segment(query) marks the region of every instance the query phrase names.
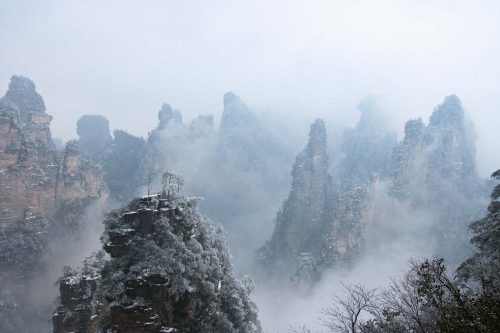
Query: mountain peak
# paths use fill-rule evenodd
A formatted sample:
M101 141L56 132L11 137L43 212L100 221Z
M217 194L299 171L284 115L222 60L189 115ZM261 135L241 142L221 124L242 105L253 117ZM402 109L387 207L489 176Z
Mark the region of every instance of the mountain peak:
M464 111L460 99L455 95L450 95L445 98L442 104L438 105L434 110L429 120L429 126L434 127L443 127L451 125L456 126L462 126L464 121Z
M172 120L176 123L182 123L182 116L180 112L180 111L172 109L172 107L168 104L164 103L161 109L158 113L159 125L157 126L161 129L163 128Z
M23 113L44 113L46 109L42 96L36 92L36 87L33 81L28 78L22 76L14 75L11 79L8 90L6 93L4 98Z
M312 125L310 126L309 139L308 143L307 148L310 152L317 153L326 153L326 148L327 144L326 139L326 130L324 122L322 119L316 119Z

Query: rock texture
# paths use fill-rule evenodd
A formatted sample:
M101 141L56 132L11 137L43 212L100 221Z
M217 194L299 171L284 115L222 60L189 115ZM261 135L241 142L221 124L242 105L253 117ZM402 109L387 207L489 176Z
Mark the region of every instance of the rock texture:
M306 286L318 279L322 271L329 268L338 268L350 263L361 252L362 244L363 218L368 209L368 191L367 187L356 188L336 198L333 193L332 179L328 172L328 160L325 125L322 120L316 120L311 126L308 143L305 149L299 154L293 167L292 176L293 180L291 190L276 218L276 225L271 239L260 251L261 259L268 271L291 274L298 284Z
M485 183L479 179L475 165L474 131L472 125L466 120L460 100L457 96L452 95L445 98L442 104L435 108L426 127L421 119L407 121L405 128L405 136L402 142L394 149L391 193L400 200L409 201L414 209L422 209L433 214L436 223L432 242L438 254L451 258L452 263L461 252L464 257L468 236L465 232L468 222L479 217L481 213L487 191Z
M304 150L299 154L293 167L292 176L292 187L288 199L284 202L282 210L277 214L276 225L270 244L270 251L286 262L295 261L297 256L305 251L318 258L321 246L318 242L324 232L324 224L327 219L333 203L332 182L331 177L328 173L328 155L326 149L326 133L324 123L318 119L311 127L308 144Z
M222 237L222 230L196 211L197 200L180 196L174 191L168 190L162 195L153 195L134 200L125 208L113 211L105 222L105 231L102 238L104 249L111 255L111 259L105 261L102 254L87 260L81 270L67 270L60 283L61 303L53 318L55 333L70 332L242 332L261 332L254 305L248 298L248 290L245 285L236 281L233 275L228 253Z
M14 76L4 97L0 100L0 293L8 295L8 302L16 305L12 308L0 308L0 317L9 319L0 321L0 332L31 332L40 330L40 322L47 322L43 317L45 309L35 308L31 304L32 281L41 274L46 266L49 245L52 240L80 226L80 220L84 210L92 204L103 204L108 194L100 168L96 165L82 158L75 142L69 142L62 153L57 152L51 137L50 128L51 116L45 113L45 106L42 98L36 91L32 80L19 76Z
M0 228L5 228L16 223L18 220L30 217L39 217L47 219L53 219L57 216L65 218L60 209L91 198L106 198L107 192L100 170L97 166L83 160L75 143L69 143L62 157L59 156L51 139L50 124L52 117L45 113L44 101L35 90L33 82L26 78L14 76L6 94L0 101Z

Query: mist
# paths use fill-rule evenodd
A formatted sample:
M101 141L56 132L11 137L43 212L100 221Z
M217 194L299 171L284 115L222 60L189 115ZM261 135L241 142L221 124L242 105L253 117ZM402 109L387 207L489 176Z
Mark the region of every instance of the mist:
M5 87L12 73L19 73L32 78L38 85L54 118L53 126L54 136L66 139L76 136L73 124L83 114L103 114L115 127L143 136L155 125L155 111L165 101L183 111L188 121L199 114L213 113L218 121L221 111L221 96L228 91L235 91L251 104L290 119L332 118L333 123L351 125L356 121L355 105L368 93L385 95L393 105L393 119L399 124L411 117L421 116L426 118L444 96L454 93L462 98L471 118L483 135L478 138L478 156L481 175L487 176L499 159L489 153L500 136L496 130L500 105L498 98L500 42L498 37L500 5L497 1L482 1L480 5L466 1L352 1L347 4L339 1L245 1L236 3L229 1L154 1L146 5L125 1L46 2L42 4L25 1L3 1L0 16L0 41L2 48L0 75L0 86Z
M162 172L167 168L179 173L186 181L183 194L204 198L199 203L200 212L223 226L236 276L252 275L257 288L250 296L256 303L264 332L285 332L292 326L306 325L313 330L322 330L318 314L342 291L342 282L383 288L407 269L409 260L442 256L453 270L472 252L468 224L485 214L491 185L486 179L500 166L498 147L500 140L500 2L493 0L474 2L464 0L410 1L383 0L327 1L222 1L93 1L0 1L0 90L7 91L12 74L24 75L34 81L52 119L50 126L52 138L66 142L78 138L76 123L84 115L101 115L109 119L110 133L118 129L145 139L134 173L123 196L111 196L105 207L88 206L79 221L84 227L76 237L63 238L51 244L45 273L33 282L34 290L28 297L34 308L53 309L57 292L55 283L65 265L78 266L84 258L101 248L104 212L127 204L127 199L160 191ZM368 194L364 213L363 250L355 262L338 269L327 269L305 296L294 291L285 275L268 281L257 254L273 236L279 216L293 192L293 167L308 142L309 125L319 118L325 121L329 172L332 182L331 206L338 206L347 187L366 186ZM374 103L373 117L367 122L390 140L388 152L393 153L404 141L406 121L420 119L428 126L430 116L449 95L459 96L465 115L467 138L474 146L474 170L479 178L475 196L452 228L443 222L445 214L410 200L420 195L426 200L433 201L421 184L414 184L413 198L398 200L393 194L391 154L379 179L344 185L347 136L363 118L363 103ZM239 127L243 135L223 131L222 116L231 108L249 115ZM168 112L182 113L182 120L163 123L159 114L168 106ZM439 140L422 149L421 158L428 159ZM103 161L93 160L103 168L104 178L115 171ZM466 193L448 198L451 203L466 203ZM234 150L235 138L243 138L244 153ZM433 237L443 231L457 232L449 239ZM238 99L234 107L227 102L228 91ZM110 143L106 154L117 148ZM428 177L423 171L414 178Z

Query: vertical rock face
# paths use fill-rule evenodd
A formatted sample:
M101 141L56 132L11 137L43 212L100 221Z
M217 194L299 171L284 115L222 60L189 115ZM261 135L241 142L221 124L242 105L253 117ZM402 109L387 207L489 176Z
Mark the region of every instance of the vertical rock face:
M345 130L342 145L343 158L339 166L338 183L342 191L365 184L375 175L380 178L389 174L392 149L396 144L396 134L391 132L384 116L378 100L375 96L368 96L359 103L358 108L361 113L360 120L354 129Z
M111 144L112 140L110 133L109 124L108 120L104 117L99 115L84 115L77 121L77 133L79 136L79 143L80 149L84 157L88 158L94 161L98 161L102 160Z
M483 193L487 192L478 177L475 166L475 152L472 125L465 120L464 113L461 103L457 96L452 95L445 98L444 102L435 109L430 118L426 127L421 119L406 122L404 139L393 151L393 168L391 193L400 199L409 201L415 209L424 209L433 214L436 224L433 234L436 252L453 261L466 247L468 236L465 232L468 221L478 217L481 213Z
M448 201L457 194L477 190L479 181L475 167L475 151L471 125L464 120L464 112L460 101L457 96L452 95L445 98L444 102L435 109L430 118L426 128L421 119L408 121L405 127L405 138L394 150L393 159L393 192L403 198L412 198L424 204L430 204L441 205L443 201Z
M102 254L87 260L80 271L67 270L60 283L61 303L53 318L54 332L59 333L75 331L89 333L109 331L120 332L261 332L254 304L248 299L248 289L234 278L227 250L222 237L222 230L196 211L196 200L180 196L170 191L168 196L154 195L134 200L125 208L113 211L105 222L105 231L102 237L104 248L111 256L110 260L105 261Z
M97 203L101 206L103 206L109 194L107 185L105 184L103 175L101 169L95 163L81 157L77 140L67 142L59 171L55 197L56 201L57 219L69 226L78 227L77 223L84 213L84 209L92 203Z
M133 181L145 154L146 144L145 140L141 137L137 137L122 130L115 130L111 138L108 119L100 115L84 115L78 120L77 127L77 132L79 136L78 143L79 149L84 157L89 159L102 167L104 174L104 180L109 189L111 198L115 201L122 204L131 200L135 195L135 185ZM167 119L172 118L172 111L168 105L164 105L158 117L164 122L159 126L165 126ZM170 112L170 116L166 115Z
M324 224L332 204L332 180L327 170L328 166L328 156L326 148L326 133L323 121L317 119L311 126L308 145L298 156L292 170L292 187L288 199L284 202L282 211L277 215L276 227L271 240L271 251L280 258L286 261L295 261L297 256L303 252L312 252L313 256L318 257L320 250L318 240L323 230Z
M32 113L44 113L46 109L43 99L40 94L37 94L35 84L30 79L20 76L13 76L10 81L9 88L3 99L17 109L21 114L21 118L23 122L26 121L28 116Z
M414 120L409 120L405 125L405 135L403 140L399 145L394 148L393 155L393 163L392 185L391 192L397 197L401 199L407 199L411 198L416 202L423 202L425 195L422 188L419 184L423 184L425 180L425 173L414 171L419 170L425 170L425 164L424 151L425 145L424 140L425 130L425 126L421 118Z
M26 78L13 76L6 95L0 100L0 275L1 293L6 293L17 302L17 307L8 313L12 318L12 322L0 321L0 331L5 332L36 331L41 327L35 328L44 312L33 308L29 301L32 279L40 274L46 264L48 246L55 232L65 233L55 226L79 226L80 219L86 207L93 203L105 201L107 194L107 189L103 182L101 170L96 165L81 158L77 144L69 141L61 157L56 150L51 137L50 128L51 116L46 114L43 99L36 91L33 82ZM6 315L0 307L0 316ZM19 323L12 326L13 321Z
M437 199L443 194L457 189L461 191L469 191L478 181L475 165L475 148L470 126L464 119L464 113L461 102L457 96L452 95L445 98L444 102L435 109L430 118L427 133L430 148L428 166L427 183L433 187L433 191L437 193L437 197L430 199Z
M316 280L323 269L337 267L351 261L361 250L362 240L362 218L365 211L367 188L358 188L341 196L337 200L334 198L332 180L328 172L328 160L325 125L322 120L316 120L311 126L308 143L305 149L299 154L293 167L292 176L292 187L290 193L281 210L277 214L275 230L271 239L260 251L265 266L271 271L280 272L295 272L295 277L300 285L305 280L310 282Z
M364 231L367 224L371 223L371 207L372 199L370 192L373 185L369 183L364 185L353 188L341 194L335 201L333 212L329 218L326 230L323 239L320 259L321 269L326 269L330 268L339 269L351 267L360 256L364 248Z
M45 113L45 106L42 98L35 90L35 85L29 79L18 76L13 76L8 91L0 102L0 185L0 227L6 227L27 216L35 216L52 219L61 213L59 208L73 204L77 201L106 196L106 191L99 168L81 159L77 146L73 143L68 144L62 158L59 157L51 138L50 128L51 116Z
M0 164L1 169L0 176L0 227L6 227L19 219L23 219L26 214L48 217L55 216L55 188L58 170L58 157L53 143L51 139L49 126L52 117L44 113L45 109L42 97L35 91L35 85L29 79L15 75L11 81L8 92L0 101Z
M121 202L129 200L133 197L135 190L134 185L132 181L135 176L143 157L146 144L145 139L134 136L122 130L114 130L114 139L108 152L103 161L104 179L109 188L111 197Z

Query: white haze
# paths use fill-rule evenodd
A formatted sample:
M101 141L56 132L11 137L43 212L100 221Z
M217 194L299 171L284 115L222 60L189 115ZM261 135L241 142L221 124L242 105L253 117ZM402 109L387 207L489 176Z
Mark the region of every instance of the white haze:
M164 101L182 112L185 123L200 114L213 113L220 120L223 93L232 90L285 133L280 137L291 137L286 143L298 153L306 144L308 127L314 118L321 117L326 119L330 149L334 151L343 128L354 126L358 119L357 103L366 95L372 93L384 96L391 126L401 134L406 120L421 116L426 122L433 109L447 95L454 93L462 99L466 114L474 123L477 131L477 158L480 175L484 178L500 167L498 148L500 135L500 1L376 1L260 1L31 1L0 1L0 90L6 90L11 75L18 74L30 77L45 100L47 112L53 116L52 136L67 139L75 137L76 120L83 114L101 114L108 118L111 126L144 136L157 125L157 112ZM381 184L375 195L375 224L367 228L368 253L351 272L332 273L306 298L297 298L280 289L269 289L258 285L254 297L259 307L259 315L267 332L285 332L288 325L306 324L317 329L319 312L340 289L340 281L383 286L404 270L409 259L430 255L425 233L434 218L423 213L410 213L405 205L388 197L385 184ZM257 226L252 232L264 241L270 238L275 214L286 194L267 199L266 193L255 193L255 204L268 203L253 214L243 216L247 226ZM41 284L55 280L64 264L74 265L98 247L100 230L90 230L88 240L71 245L74 251L54 260L50 276L42 278ZM236 260L250 260L248 252L232 248ZM237 234L229 237L233 244L241 241ZM49 290L44 298L53 298L54 290ZM196 148L186 147L187 155ZM289 174L291 165L282 172Z
M407 118L420 116L427 117L444 96L454 93L462 98L464 105L479 131L478 156L480 175L487 176L500 162L500 156L492 154L500 136L500 65L500 1L437 0L419 1L294 1L290 0L212 1L16 1L0 0L0 85L5 90L11 74L26 75L35 81L54 119L52 128L55 136L67 139L75 136L75 122L83 114L102 114L109 119L112 127L125 129L137 135L145 135L156 123L156 112L164 101L181 110L188 120L199 114L214 113L219 120L223 92L234 90L250 104L279 114L284 118L301 123L318 117L331 118L332 124L353 125L357 118L355 107L358 101L368 93L385 95L392 105L393 119L400 129Z
M365 230L366 250L362 257L354 266L352 270L338 271L332 272L323 277L321 282L305 297L299 297L295 294L286 291L290 287L276 288L257 288L254 298L259 306L260 318L268 332L286 332L290 326L297 328L305 325L314 332L319 331L327 332L326 328L322 327L320 319L321 311L332 304L334 295L342 296L344 291L342 284L354 285L359 284L372 288L383 288L389 285L392 278L399 278L409 267L410 259L432 258L432 246L430 242L429 231L433 224L433 216L423 211L411 210L408 205L388 195L389 184L384 182L375 185L373 192L374 199L371 205L371 223Z

